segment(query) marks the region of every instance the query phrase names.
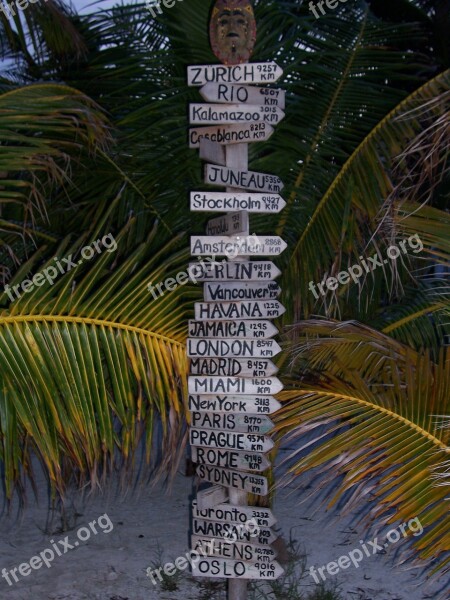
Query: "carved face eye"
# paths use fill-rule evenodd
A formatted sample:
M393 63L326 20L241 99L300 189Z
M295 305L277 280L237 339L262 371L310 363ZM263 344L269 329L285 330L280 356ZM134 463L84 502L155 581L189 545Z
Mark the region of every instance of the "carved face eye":
M223 27L227 26L229 22L229 20L225 18L224 18L219 21L219 25Z

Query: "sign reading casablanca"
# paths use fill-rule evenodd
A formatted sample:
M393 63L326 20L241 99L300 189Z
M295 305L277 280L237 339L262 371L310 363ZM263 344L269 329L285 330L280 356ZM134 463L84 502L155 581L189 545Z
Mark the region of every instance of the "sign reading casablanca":
M282 273L273 262L259 257L279 257L288 245L277 235L250 235L249 214L278 214L287 204L280 194L284 186L280 177L248 170L248 143L266 141L285 116L286 94L283 89L253 84L274 84L284 73L275 62L249 63L256 40L256 24L250 0L215 0L210 26L211 48L222 64L188 66L188 85L198 87L203 101L189 105L189 147L200 149L200 158L206 163L204 183L223 191L194 191L190 193L190 207L193 212L225 213L208 221L205 236L194 231L191 240L191 256L214 256L214 261L190 264L191 281L203 283L203 301L194 304L195 318L189 322L187 353L190 363L188 382L191 456L202 486L192 506L192 549L202 549L203 557L193 565L193 576L229 578L229 600L244 599L248 579L275 580L283 573L271 544L277 537L271 528L276 520L270 509L248 506L248 494L267 496L269 489L268 479L262 475L272 465L266 455L275 445L269 434L275 428L271 415L282 407L273 396L283 389L274 359L283 349L273 338L279 331L270 321L284 314L285 308L278 300L282 290L275 281Z

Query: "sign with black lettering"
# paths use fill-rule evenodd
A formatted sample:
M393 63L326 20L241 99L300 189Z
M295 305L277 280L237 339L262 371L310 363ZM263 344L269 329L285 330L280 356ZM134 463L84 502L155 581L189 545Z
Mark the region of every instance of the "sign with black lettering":
M267 339L279 334L278 329L268 320L252 320L230 321L201 321L189 320L189 337L194 338L244 338Z
M189 131L189 147L193 149L200 148L201 140L206 140L226 146L244 143L261 142L268 140L274 132L273 127L264 122L254 123L230 125L216 125L208 127L203 127L191 128ZM218 159L216 153L214 158Z
M230 105L194 103L190 104L189 117L191 125L213 125L218 124L222 125L242 123L255 123L264 122L272 125L276 125L283 120L285 115L283 111L276 106L237 104Z
M276 394L283 390L283 385L277 377L263 378L216 377L212 376L190 376L188 379L189 394L223 394L252 395L257 394L263 395Z
M193 535L200 535L206 537L212 537L229 541L245 541L257 544L269 545L276 540L278 536L269 528L263 528L256 525L256 523L247 523L246 525L225 521L209 521L194 518L193 523ZM264 479L260 476L253 476L259 479ZM259 533L256 531L259 527Z
M266 300L275 299L281 294L281 289L277 283L271 282L264 283L260 282L253 283L243 282L207 282L204 286L204 301L225 301L248 300Z
M260 434L247 434L225 431L206 430L190 428L190 442L191 446L207 447L212 448L222 448L234 450L258 452L263 453L268 452L273 448L274 444L270 438ZM226 485L218 481L211 482L220 485Z
M238 471L218 468L210 465L201 464L197 466L196 472L199 478L209 482L231 488L230 487L258 495L265 496L268 494L268 482L266 478L260 475L246 473ZM199 532L194 529L193 533L196 534ZM209 535L206 531L203 535Z
M205 557L192 564L192 576L197 577L224 578L259 580L276 580L284 573L284 569L275 561L261 563L261 562L252 563L222 558Z
M205 183L216 186L221 186L251 190L262 192L276 193L280 193L284 187L282 180L278 176L269 174L247 171L242 171L215 165L207 164L205 170Z
M219 83L208 83L200 89L200 93L204 100L217 103L232 104L236 103L272 106L276 106L281 109L285 109L285 90L263 87L253 87L242 85Z
M228 262L224 260L223 261L210 263L190 263L189 269L190 277L193 281L203 282L208 281L269 281L274 280L282 273L274 263L270 261L238 262Z
M271 510L267 508L226 504L222 504L205 510L200 510L196 500L192 500L193 517L200 519L218 521L225 521L239 523L246 525L249 521L253 521L260 527L264 527L269 528L276 524L277 520ZM276 557L272 555L274 559Z
M206 464L219 467L239 470L263 472L269 468L271 464L264 454L252 452L243 452L213 448L192 447L192 461L197 464Z
M198 86L202 86L208 83L227 83L250 84L274 83L282 77L284 71L274 62L264 62L262 63L250 63L226 66L221 64L207 65L189 66L187 71L188 79L188 86L193 87Z
M218 235L225 236L229 236L244 233L248 230L249 224L248 213L241 211L230 213L226 215L212 219L207 223L206 232L207 236L214 236Z
M285 313L285 307L277 300L269 301L233 302L214 303L212 302L203 302L195 303L195 320L219 320L242 319L248 319L277 318ZM264 354L261 356L272 356L269 354Z
M201 357L208 358L222 357L253 358L272 358L281 352L281 348L275 340L269 339L235 339L231 338L227 339L195 338L188 338L187 343L187 353L188 357L193 358Z
M194 212L218 212L245 211L249 213L263 214L271 213L273 214L278 213L286 206L286 202L279 194L247 193L203 192L193 191L190 195L190 209Z
M199 395L189 394L189 409L194 412L233 412L251 414L272 414L276 412L281 408L281 404L272 396L249 396L227 395Z
M244 542L230 542L224 539L219 539L203 536L192 536L191 537L191 548L204 556L219 557L228 558L236 560L242 560L246 562L272 562L277 556L277 551L271 545L256 544Z
M278 370L277 366L271 361L266 359L252 358L192 358L190 364L190 371L191 375L208 375L231 376L254 377L268 377L277 374Z
M191 236L191 256L225 256L233 258L240 256L278 256L287 248L287 244L278 236L216 236Z
M267 415L253 415L245 414L223 413L195 412L190 412L192 427L198 428L226 430L245 433L258 433L263 434L268 433L274 428L274 424Z

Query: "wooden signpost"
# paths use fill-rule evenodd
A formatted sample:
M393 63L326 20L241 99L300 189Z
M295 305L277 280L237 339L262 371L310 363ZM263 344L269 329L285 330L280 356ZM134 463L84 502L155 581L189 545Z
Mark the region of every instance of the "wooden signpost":
M193 566L193 576L229 578L228 600L247 600L247 579L275 580L283 573L271 544L277 537L270 528L277 521L269 509L248 506L248 493L263 496L268 494L268 479L262 475L271 465L265 454L275 445L269 435L274 425L270 417L282 406L272 395L284 388L276 374L278 370L272 359L282 350L273 338L279 331L270 321L286 311L278 300L281 290L275 281L281 273L274 263L259 257L278 257L288 245L276 235L250 235L249 214L277 214L287 205L280 194L284 183L276 175L250 171L248 167L248 143L266 141L284 117L286 95L284 90L266 86L279 80L284 72L276 63L247 63L255 45L256 29L252 7L248 0L230 0L233 8L229 22L240 19L233 36L220 35L224 6L223 0L216 0L212 15L210 34L214 54L225 64L188 66L188 85L198 87L204 102L190 105L189 147L200 149L200 158L206 162L205 183L220 189L216 191L193 191L190 195L190 210L198 212L225 213L208 221L205 235L191 236L191 254L196 257L213 256L214 261L190 264L190 279L204 284L204 301L195 303L195 320L190 320L187 353L191 363L188 384L190 419L189 439L198 478L213 485L199 491L193 503L192 548L203 555ZM252 533L250 522L260 530Z

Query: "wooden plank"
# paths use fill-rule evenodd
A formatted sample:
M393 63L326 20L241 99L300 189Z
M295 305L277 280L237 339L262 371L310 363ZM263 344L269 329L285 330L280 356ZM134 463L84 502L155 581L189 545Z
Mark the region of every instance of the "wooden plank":
M230 187L234 189L245 189L259 192L280 193L284 187L282 180L276 175L234 169L207 164L205 170L205 183L216 186L223 186Z
M228 501L228 488L221 486L213 485L205 489L197 491L197 505L200 510L208 509Z
M275 299L281 294L281 288L274 282L261 283L263 282L252 283L242 282L207 282L204 286L204 301L226 301L249 300L268 300Z
M252 320L230 321L200 321L190 320L188 326L188 334L190 338L240 338L269 339L280 333L270 320Z
M269 437L259 434L248 434L223 431L206 430L190 428L190 445L194 446L244 451L259 452L263 453L268 452L273 448L274 443ZM218 481L214 481L215 484L226 485Z
M199 145L200 151L199 153L200 159L217 165L226 166L226 156L224 146L218 143L219 142L212 141L206 138L202 138Z
M192 501L193 517L200 519L218 521L225 521L235 523L240 523L244 526L249 521L253 521L259 526L269 528L276 524L277 520L270 509L251 506L240 506L224 503L208 509L200 509L196 500ZM274 558L276 556L270 555Z
M201 479L215 484L222 485L229 488L233 488L257 495L264 496L268 495L268 479L258 474L251 474L235 470L223 469L213 466L202 464L197 466L196 471L197 476Z
M275 214L280 212L287 204L279 194L249 193L237 193L233 194L224 192L213 192L195 191L190 193L190 210L194 212L215 212L238 211L240 210L256 214Z
M277 318L285 313L285 308L278 300L270 300L272 301L252 302L206 303L195 303L195 320L219 320L242 319L248 319Z
M208 83L199 90L199 91L204 100L211 102L229 104L239 103L244 104L257 105L276 106L281 109L285 109L285 101L286 91L279 88L258 87L223 83Z
M287 244L278 236L226 236L215 235L211 236L191 236L190 240L191 244L191 256L225 256L234 258L240 256L244 257L253 256L279 256L287 248Z
M235 262L228 262L224 260L220 262L204 263L190 263L188 272L192 273L191 278L198 282L211 281L270 281L275 279L281 275L281 272L275 264L271 261Z
M237 414L229 413L195 412L191 412L190 415L192 427L207 429L217 429L227 431L233 431L243 433L250 433L267 434L274 428L274 424L267 415L262 415Z
M275 62L271 61L272 62L250 63L226 66L221 64L189 66L187 70L188 86L193 87L202 86L209 82L216 83L258 84L267 83L274 83L282 77L284 71Z
M255 471L262 472L269 468L271 464L264 454L252 452L242 452L231 450L226 450L215 448L192 447L192 459L194 463L201 464L207 464L213 466L248 471Z
M212 537L218 539L224 539L228 541L244 541L252 543L270 546L279 536L271 529L269 528L260 527L260 532L258 533L254 530L258 527L254 524L249 524L246 528L244 524L231 522L224 520L210 520L198 519L194 517L193 522L193 535L200 535L206 537ZM258 479L265 479L259 475L251 476L249 477L254 477Z
M266 359L254 358L194 358L190 360L190 373L193 375L209 375L230 376L253 377L268 377L277 374L279 369L272 361Z
M260 357L271 358L280 353L282 349L276 341L271 339L250 339L204 338L187 338L187 355L191 358L224 358L228 357L239 358L258 358Z
M236 104L227 105L221 104L191 103L189 107L189 121L190 125L221 125L251 123L257 123L264 122L273 126L278 124L285 118L285 113L276 106Z
M233 146L237 144L263 142L269 139L274 132L274 128L264 122L256 123L228 125L216 125L208 127L198 127L189 129L189 147L192 149L200 148L201 139L206 139L220 144L223 146Z
M275 561L269 563L259 562L254 564L247 562L215 557L204 557L197 562L192 564L192 576L197 577L223 578L256 580L276 580L284 573L284 569Z
M191 411L204 412L235 412L251 414L272 414L276 412L281 408L281 404L272 396L249 396L227 395L201 395L189 394L189 408Z
M249 225L249 220L248 213L243 211L238 211L209 220L207 224L206 231L207 236L223 235L227 236L245 233L248 231Z
M269 545L246 543L248 542L233 542L222 539L218 539L205 536L199 536L191 535L191 548L204 556L215 556L237 560L243 560L246 562L269 562L273 560L277 557L277 550L273 547Z

